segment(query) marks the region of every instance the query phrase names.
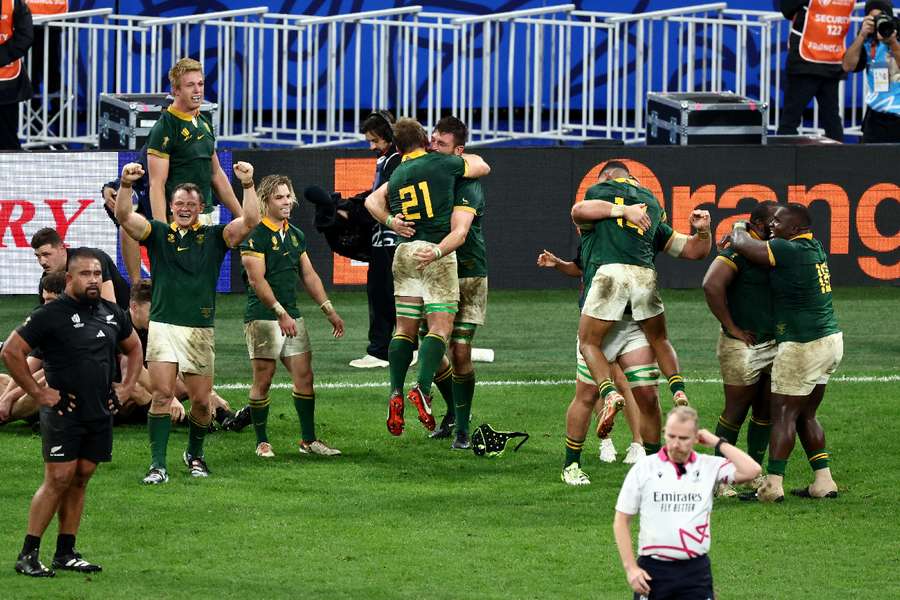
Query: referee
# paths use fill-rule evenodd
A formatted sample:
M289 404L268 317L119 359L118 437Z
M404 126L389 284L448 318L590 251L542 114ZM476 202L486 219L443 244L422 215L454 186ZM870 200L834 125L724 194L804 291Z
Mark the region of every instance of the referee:
M632 467L625 479L617 501L613 528L617 546L629 584L635 593L634 599L711 600L714 596L710 563L707 555L710 545L710 520L714 490L720 481L731 484L749 481L759 475L761 468L747 454L704 429L698 430L698 414L693 408L682 406L670 411L665 428L665 445L658 453L641 460ZM637 513L641 513L638 559L634 558L631 539L631 519ZM698 454L692 450L696 443L715 450L723 456Z
M44 481L32 499L24 544L15 566L17 573L38 577L50 577L56 573L39 562L39 549L41 537L55 513L59 518L59 533L52 568L87 573L101 571L101 566L85 561L75 549L75 539L81 519L87 484L99 462L111 461L112 441L112 420L110 412L115 396L121 402L131 395L141 367L141 346L127 313L113 303L101 298L102 267L96 256L89 249L75 249L69 256L65 293L56 300L38 308L9 338L3 347L2 357L11 376L41 407L40 419L45 467ZM34 347L43 351L46 385L37 384L25 359ZM122 384L114 384L117 346L127 358L127 369Z

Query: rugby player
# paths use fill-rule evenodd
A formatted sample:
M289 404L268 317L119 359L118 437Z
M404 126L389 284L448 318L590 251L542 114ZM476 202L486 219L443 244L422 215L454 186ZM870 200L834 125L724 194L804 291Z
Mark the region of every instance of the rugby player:
M753 411L747 431L747 453L761 465L768 446L771 426L770 403L770 373L776 350L773 316L768 267L750 262L731 248L721 250L709 267L703 281L703 288L708 306L721 325L717 351L724 391L725 403L715 431L716 435L734 445L751 406ZM747 226L749 235L757 240L767 240L770 236L769 223L778 205L774 202L762 202L753 209ZM727 495L735 495L732 489L728 488L721 491Z
M415 119L399 119L394 127L394 143L403 155L403 161L386 183L367 197L366 207L377 221L393 229L402 237L396 251L392 268L397 312L397 327L389 348L390 394L387 428L392 435L401 435L404 427L404 409L403 386L412 357L420 320L426 318L429 330L419 347L417 383L409 390L408 399L417 408L419 419L430 432L435 428L430 392L435 373L446 351L459 296L456 250L465 240L476 212L455 197L455 184L460 177L475 178L488 174L491 168L479 157L465 154L460 156L426 153L427 134Z
M28 395L9 375L0 374L0 405L0 424L22 419L31 421L37 417L40 406L35 399ZM57 299L64 291L66 283L66 273L53 271L45 274L42 278L41 291L41 305ZM44 385L45 381L43 370L43 356L39 348L33 348L26 359L30 372L39 385Z
M110 410L116 397L120 403L131 394L139 373L141 349L127 314L115 304L101 298L102 269L100 262L89 248L71 251L67 269L65 295L39 308L9 337L2 350L2 357L12 378L41 406L41 427L45 468L44 481L33 497L29 512L27 535L15 566L17 573L38 577L50 577L56 573L39 562L39 548L42 536L55 513L59 518L59 533L52 568L87 573L101 571L101 566L84 560L74 547L84 505L86 486L100 462L110 462L112 449L112 426ZM33 377L25 359L34 347L43 350L46 384L39 384ZM130 360L122 384L114 384L117 346Z
M67 264L68 256L79 248L67 248L59 234L55 229L49 227L38 230L32 237L30 243L36 258L43 270L45 275L51 272L65 273ZM119 272L114 260L101 249L92 248L88 249L96 255L101 264L103 281L101 291L102 297L107 300L115 302L124 310L128 310L129 294L129 285ZM39 300L41 297L42 283L39 283Z
M204 92L204 78L201 63L191 58L181 58L170 68L168 75L174 101L161 115L149 133L147 150L152 218L167 223L166 199L171 199L178 185L190 182L198 187L203 205L203 215L199 221L204 225L212 224L211 214L218 198L235 217L241 217L242 209L215 152L215 137L212 124L207 116L200 113Z
M715 598L708 554L711 541L710 518L713 505L713 490L718 483L739 483L751 480L759 474L761 468L745 453L704 429L698 429L698 414L693 408L680 406L670 412L665 424L665 448L632 466L624 481L616 503L613 531L624 570L635 599L658 598L686 600ZM631 532L631 520L639 513L638 559L634 557ZM695 443L713 449L724 456L712 456L693 452Z
M472 360L472 343L477 327L485 323L488 289L486 246L481 224L485 208L484 192L478 179L461 179L456 182L455 200L461 210L467 207L475 214L464 242L456 251L459 292L458 311L455 316L449 346L451 361L444 356L434 379L447 405L447 411L438 428L430 435L434 438L449 438L451 428L455 426L455 437L451 449L470 449L469 420L475 388L475 372ZM468 127L456 117L448 116L438 121L431 136L431 149L439 154L462 156L468 136Z
M778 502L784 499L783 479L788 459L795 445L795 437L799 437L814 473L814 482L808 487L792 490L793 495L810 498L836 498L839 491L830 471L830 455L827 449L824 431L815 414L823 399L828 378L837 368L843 356L843 339L833 312L831 283L826 254L820 242L813 238L808 208L797 203L777 208L771 223L772 239L765 241L754 239L747 231L747 224L739 221L722 242L753 263L770 267L770 282L773 298L777 349L772 368L771 385L772 424L766 480L754 496L760 501Z
M169 410L178 374L180 370L191 401L188 446L183 458L193 477L207 477L209 473L203 451L203 442L212 417L210 407L214 369L214 331L216 286L222 261L230 249L239 246L259 223L260 218L253 178L253 167L248 163L238 161L233 170L243 186L244 209L241 216L227 224L203 225L198 221L205 202L197 186L187 183L177 186L171 198L172 225L154 219L150 222L132 210L130 184L143 175L143 169L137 163L130 163L123 168L115 215L124 231L147 248L154 280L148 333L147 360L153 396L148 421L152 461L143 483L158 484L167 482L166 453L171 426Z
M709 216L694 210L689 221L698 232L694 238L675 232L665 221L665 212L653 194L634 179L623 162L609 161L600 172L599 182L588 190L584 200L609 200L605 202L579 202L570 210L573 220L583 232L585 282L590 277L590 288L586 295L579 330L580 349L604 400L604 417L597 427L601 429L611 425L615 413L624 406L624 399L610 379L609 364L601 349L604 338L629 307L651 346L663 373L667 376L675 405L686 405L688 401L675 352L667 337L663 304L657 291L654 258L654 246L657 234L669 240L667 252L678 257L686 246L691 245L690 253L710 245ZM638 224L630 216L636 209L644 213Z
M270 400L269 391L279 359L289 371L293 384L292 397L300 423L299 453L328 456L340 455L340 451L327 445L316 437L314 412L315 408L311 348L305 322L297 305L296 290L298 276L331 325L333 337L343 337L344 323L328 298L321 281L308 256L305 234L287 220L296 201L290 178L283 175L268 175L261 180L259 188L260 210L265 216L241 246L241 257L248 294L244 320L244 330L253 373L253 380L249 397L250 412L257 439L256 456L269 458L275 456L266 431Z

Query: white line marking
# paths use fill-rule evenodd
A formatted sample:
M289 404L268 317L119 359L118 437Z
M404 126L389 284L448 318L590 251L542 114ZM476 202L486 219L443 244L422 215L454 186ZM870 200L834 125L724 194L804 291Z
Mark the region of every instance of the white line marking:
M477 386L488 386L544 386L575 385L575 379L536 379L532 380L496 380L478 381ZM900 373L895 375L879 376L866 375L856 376L839 376L831 377L830 382L851 383L889 383L900 382ZM314 385L319 389L352 389L385 388L389 385L387 381L369 382L347 382L336 381L332 382L319 382ZM240 390L249 389L250 385L246 383L215 384L215 389L232 390ZM718 378L686 378L686 383L713 384L721 384L722 380ZM274 383L271 387L275 389L289 389L293 386L288 383ZM665 383L664 379L660 381L661 385Z

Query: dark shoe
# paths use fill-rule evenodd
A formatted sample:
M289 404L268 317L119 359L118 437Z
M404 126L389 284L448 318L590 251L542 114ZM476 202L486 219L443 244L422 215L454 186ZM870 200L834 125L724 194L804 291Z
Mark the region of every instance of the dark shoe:
M70 554L54 557L52 563L53 569L62 570L74 571L82 573L93 573L103 571L100 565L93 564L83 559L80 553L74 552Z
M811 494L808 487L804 488L795 489L791 490L790 494L794 496L803 498L812 499L821 499L825 498L830 499L834 499L838 497L838 491L834 490L827 493L823 496L815 496Z
M739 493L737 497L740 501L749 502L760 502L760 500L757 491L749 491L747 492ZM784 496L778 496L767 502L780 503L784 501Z
M428 437L432 439L446 439L450 437L455 426L455 416L447 413L442 419L440 424Z
M237 432L241 431L252 423L252 418L249 405L242 408L235 413L231 417L227 417L222 421L221 426L222 430Z
M183 455L183 461L188 468L191 476L197 478L205 478L209 476L209 470L203 457L193 457L185 451Z
M15 572L32 577L55 577L55 572L42 564L38 557L38 550L33 550L30 554L20 554L15 564Z
M467 450L471 449L471 443L468 434L458 431L454 441L451 445L451 449L460 450Z

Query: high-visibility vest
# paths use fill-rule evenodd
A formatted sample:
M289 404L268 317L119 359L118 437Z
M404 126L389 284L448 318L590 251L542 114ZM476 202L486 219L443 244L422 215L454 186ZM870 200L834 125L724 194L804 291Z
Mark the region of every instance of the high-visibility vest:
M0 0L0 45L5 44L13 33L13 22L14 0ZM22 70L23 60L20 58L4 66L0 67L0 81L8 81L18 78Z
M68 0L26 0L30 10L33 15L51 15L60 14L68 12Z
M818 63L841 64L845 49L845 39L850 26L850 16L854 7L854 0L811 0L806 13L804 26L800 42L799 51L801 57L806 61Z

